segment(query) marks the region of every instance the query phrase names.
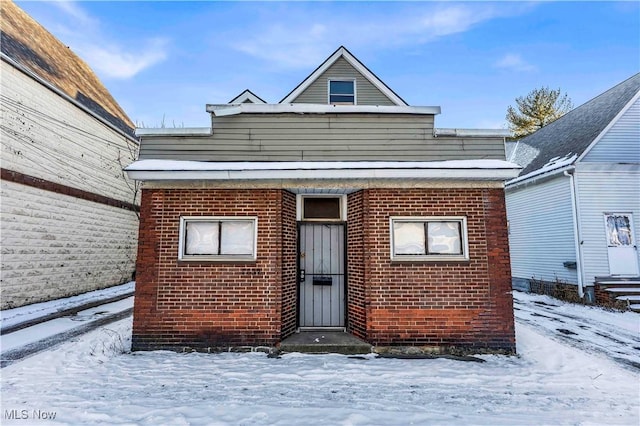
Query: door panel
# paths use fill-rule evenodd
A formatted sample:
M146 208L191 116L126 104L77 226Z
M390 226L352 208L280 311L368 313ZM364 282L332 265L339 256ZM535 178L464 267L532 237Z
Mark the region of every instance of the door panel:
M604 215L607 244L610 275L626 275L637 276L639 272L638 263L637 244L634 233L632 215L623 213L608 213Z
M304 223L300 226L299 239L299 260L300 270L299 274L300 298L299 323L301 327L344 327L345 297L345 257L344 224L316 224Z

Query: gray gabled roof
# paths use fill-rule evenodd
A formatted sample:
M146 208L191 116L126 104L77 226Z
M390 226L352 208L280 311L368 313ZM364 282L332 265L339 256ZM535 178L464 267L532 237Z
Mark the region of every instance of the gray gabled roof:
M512 156L508 159L524 167L520 175L523 176L542 168L552 160L569 158L573 156L579 157L640 90L640 72L578 107L551 123L532 134L518 141Z

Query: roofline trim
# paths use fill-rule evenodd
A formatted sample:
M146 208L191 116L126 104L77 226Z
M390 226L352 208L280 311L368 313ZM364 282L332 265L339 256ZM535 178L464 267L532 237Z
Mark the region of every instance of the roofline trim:
M434 128L434 137L452 137L450 136L459 137L504 137L504 138L512 136L512 132L507 129L475 129L453 128Z
M24 74L30 77L47 88L98 120L105 125L133 142L139 144L138 140L120 129L79 102L51 83L41 77L23 65L13 59L4 53L0 52L0 57L6 62L20 71Z
M166 180L279 180L288 179L304 181L330 179L336 180L345 179L363 179L367 180L388 179L426 179L431 180L454 179L485 180L503 181L517 176L520 166L501 160L462 160L423 162L403 162L399 161L381 162L364 161L360 162L208 162L169 160L138 160L125 168L130 178L143 181Z
M517 177L505 183L505 187L509 188L522 183L527 183L535 181L542 177L551 176L564 171L575 167L574 165L576 161L577 153L568 158L557 162L551 166L544 166L525 175Z
M638 91L630 100L595 138L576 160L576 162L581 162L583 158L587 155L604 136L619 120L631 107L640 97L640 91Z
M314 82L331 66L342 56L359 72L380 91L398 106L408 106L407 102L405 101L390 88L352 54L343 46L341 46L295 88L278 103L290 103L296 98Z
M277 114L282 113L313 114L366 113L397 114L434 115L442 113L440 106L408 106L404 105L398 106L360 105L341 105L319 104L250 104L244 103L233 105L219 105L207 104L206 111L216 116L227 116L251 113L260 114Z
M264 104L268 103L254 93L249 89L245 89L245 90L228 102L228 104L242 103L246 100L249 100L254 103L260 104Z
M140 137L153 136L209 136L213 133L211 127L194 127L192 128L136 128L135 131L136 136Z

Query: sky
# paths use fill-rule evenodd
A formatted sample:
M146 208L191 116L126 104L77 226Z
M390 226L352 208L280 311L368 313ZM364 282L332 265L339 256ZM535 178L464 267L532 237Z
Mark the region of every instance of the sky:
M436 117L436 127L455 128L506 128L506 108L534 89L545 86L566 92L576 107L640 71L640 2L428 2L321 1L259 2L204 1L192 2L154 1L134 2L124 1L17 1L18 5L88 63L138 127L206 127L210 123L205 104L226 103L247 88L271 104L279 102L342 44L411 106L441 106L442 114Z

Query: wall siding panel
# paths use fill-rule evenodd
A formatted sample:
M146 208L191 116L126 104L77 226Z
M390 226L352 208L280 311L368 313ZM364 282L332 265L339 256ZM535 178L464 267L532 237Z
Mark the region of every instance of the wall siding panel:
M638 98L620 118L603 136L600 140L585 157L582 162L640 163L640 100Z
M582 247L585 276L585 285L592 285L596 276L609 276L609 267L604 220L604 212L633 213L635 236L635 240L637 245L640 229L640 171L633 171L617 172L613 166L611 171L585 171L578 169L577 180L577 187L580 205L579 212L580 216Z
M512 274L514 278L529 279L534 278L553 282L557 279L567 283L577 284L577 272L563 266L563 262L576 260L570 186L570 181L568 177L561 176L537 185L512 189L507 188L506 195L507 215L510 231L509 240Z
M253 161L350 160L354 161L401 160L431 161L465 159L504 159L504 147L502 138L459 138L443 137L433 138L434 117L429 115L333 114L280 114L276 115L247 114L240 116L213 118L213 135L206 137L186 137L180 138L160 137L144 138L139 159L164 159L218 161Z
M328 80L339 80L341 79L350 80L356 79L356 103L360 105L394 105L394 103L388 98L343 58L340 58L331 66L304 91L294 100L294 103L303 103L328 104Z

